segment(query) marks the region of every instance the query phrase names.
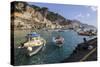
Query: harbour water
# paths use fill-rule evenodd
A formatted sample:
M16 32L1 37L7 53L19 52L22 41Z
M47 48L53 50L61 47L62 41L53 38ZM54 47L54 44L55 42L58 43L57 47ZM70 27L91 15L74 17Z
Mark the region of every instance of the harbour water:
M43 64L54 63L58 63L66 58L70 56L70 55L78 44L84 41L83 40L84 37L88 40L92 39L93 37L84 36L80 36L77 34L78 33L72 30L67 30L62 32L52 31L38 31L38 32L46 41L47 42L46 45L40 52L33 56L29 57L24 54L24 52L23 52L19 49L17 48L20 44L24 42L26 38L25 37L26 34L30 32L28 31L23 31L19 30L21 31L15 31L14 38L14 47L15 45L14 50L15 48L14 53L15 65L20 65L35 64ZM55 46L55 43L53 43L52 38L56 36L59 35L60 35L65 38L63 39L65 40L63 46L59 48L60 47Z

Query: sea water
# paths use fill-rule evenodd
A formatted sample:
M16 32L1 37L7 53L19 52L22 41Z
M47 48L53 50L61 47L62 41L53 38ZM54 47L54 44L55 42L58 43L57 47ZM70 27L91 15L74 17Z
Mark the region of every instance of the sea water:
M14 50L15 48L14 53L15 65L20 65L35 64L43 64L54 63L58 63L62 61L66 58L68 58L78 44L83 42L83 39L84 37L88 40L93 38L94 37L82 36L80 36L77 34L78 33L72 30L67 30L62 32L52 31L40 31L38 32L46 41L47 42L45 47L38 53L37 54L30 57L25 55L24 52L20 51L22 50L17 48L17 47L26 40L25 36L28 32L29 34L29 31L16 31L14 35L14 47L15 45ZM54 37L58 35L61 35L64 39L64 43L62 47L57 47L56 45L52 40L53 36Z

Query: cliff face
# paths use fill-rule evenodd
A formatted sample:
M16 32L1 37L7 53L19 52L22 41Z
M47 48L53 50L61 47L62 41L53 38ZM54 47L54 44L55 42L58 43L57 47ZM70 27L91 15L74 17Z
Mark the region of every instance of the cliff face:
M55 13L47 10L49 9L45 7L41 8L37 6L33 5L29 5L28 3L19 1L15 2L17 1L15 1L11 3L11 25L13 25L15 30L18 29L33 29L31 30L38 29L46 29L44 28L48 29L63 28L69 29L70 28L74 29L74 28L76 29L81 27L79 26L83 25L79 22L81 21L74 20L66 19L62 16L57 13Z
M13 2L12 5L13 3L12 7L13 6L11 9L12 11L11 12L11 16L12 20L11 21L12 25L14 25L14 29L39 29L48 28L52 29L56 26L53 24L52 23L50 20L46 19L46 13L43 11L47 11L42 9L40 10L41 9L37 7L32 5L33 6L31 6L24 2Z

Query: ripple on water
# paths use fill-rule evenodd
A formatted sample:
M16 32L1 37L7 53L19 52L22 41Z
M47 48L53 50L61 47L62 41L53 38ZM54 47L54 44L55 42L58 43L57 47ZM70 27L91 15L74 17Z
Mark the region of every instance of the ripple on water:
M33 56L29 57L25 56L27 55L24 55L23 51L22 53L21 50L17 49L15 49L15 64L17 65L32 64L40 64L53 63L57 63L61 61L70 56L70 55L73 51L77 45L79 43L83 42L83 37L85 36L81 36L77 35L77 33L73 31L58 32L49 32L48 32L41 31L37 33L40 33L41 36L45 38L43 39L46 39L47 43L44 49L42 50L37 54ZM15 35L15 44L21 45L19 44L25 41L25 36L28 32L29 34L29 31L19 31L21 32L17 31ZM52 41L52 37L59 35L59 34L64 37L65 40L63 46L60 48L55 46L55 45ZM89 40L91 38L87 37L85 37Z

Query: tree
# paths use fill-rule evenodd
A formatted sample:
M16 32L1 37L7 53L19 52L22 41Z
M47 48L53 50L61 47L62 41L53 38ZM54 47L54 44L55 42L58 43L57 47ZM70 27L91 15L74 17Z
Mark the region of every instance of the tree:
M20 21L17 26L18 29L21 29L23 26Z
M26 6L29 5L25 2L21 1L13 1L15 2L11 2L11 13L17 11L18 12L22 12L26 10Z
M43 17L47 17L48 12L48 8L44 7L42 9L41 7L41 12L43 16Z
M30 5L31 7L37 11L40 11L40 7L34 5Z

